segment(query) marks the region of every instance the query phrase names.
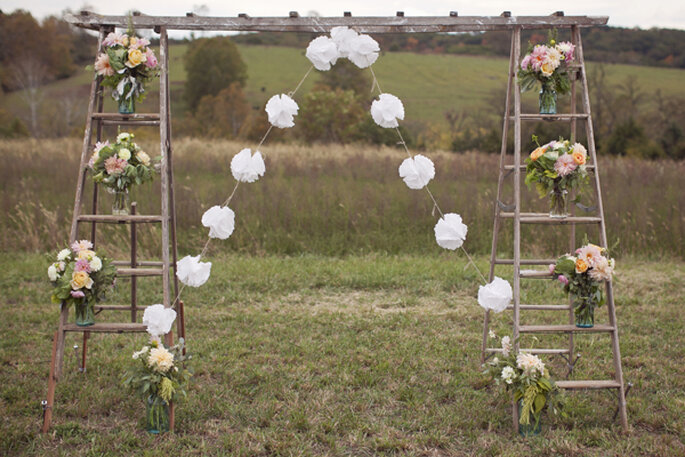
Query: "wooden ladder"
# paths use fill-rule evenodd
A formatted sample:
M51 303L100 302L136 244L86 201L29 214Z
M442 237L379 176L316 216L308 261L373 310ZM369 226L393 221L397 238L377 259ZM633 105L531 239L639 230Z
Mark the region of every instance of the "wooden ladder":
M578 25L571 25L572 40L576 47L576 63L570 65L571 87L570 114L531 114L521 113L521 91L516 81L516 74L521 55L521 27L515 27L512 34L508 82L505 105L497 197L495 204L494 224L489 277L493 281L496 265L513 265L513 305L509 307L513 312L513 333L514 349L537 354L558 355L566 359L568 370L567 377L571 375L576 361L574 357L574 334L609 333L611 338L614 366L613 380L557 380L558 387L566 389L614 389L618 398L618 412L623 429L628 429L626 405L626 390L623 378L619 344L619 339L612 286L611 282L606 283L607 310L609 323L596 325L591 328L579 328L574 325L574 312L570 301L565 304L521 304L521 279L552 279L547 267L543 270L522 270L522 266L545 266L554 263L557 259L521 259L521 224L570 225L570 252L575 251L575 225L597 225L599 232L599 242L602 247L607 247L606 230L589 97L580 30ZM590 162L587 168L593 176L592 181L596 196L595 216L576 216L573 207L570 216L562 219L551 219L548 214L523 212L521 208L521 190L522 174L526 169L522 156L521 121L570 121L571 141L575 141L578 121L584 123ZM523 334L568 334L568 348L519 348L519 337ZM563 311L568 315L568 323L560 325L522 325L520 315L521 310L532 311ZM497 257L498 236L503 221L513 220L513 258L506 259ZM486 310L482 340L482 362L502 349L488 347L490 312ZM503 186L507 177L513 175L514 202L509 205L503 203ZM514 145L513 164L507 163L507 141L511 121L514 127ZM577 112L576 99L576 83L580 84L582 107L581 112ZM513 420L514 430L518 429L518 409L513 404ZM513 92L513 114L510 112Z
M175 206L173 176L170 119L170 106L168 72L168 39L165 27L157 27L154 31L160 34L160 100L158 113L138 114L103 113L104 90L101 77L95 76L92 82L78 178L69 240L70 244L79 239L79 230L83 223L90 223L90 239L95 246L97 224L126 224L130 225L131 253L130 260L115 262L118 277L129 277L131 282L131 305L95 305L96 314L106 310L117 311L130 311L130 322L98 323L84 328L68 322L69 308L61 306L58 328L54 336L48 387L47 400L43 401L43 419L42 432L47 432L51 424L56 384L61 376L65 349L66 334L70 332L83 332L83 343L79 371L85 372L87 341L91 332L102 333L146 333L146 325L137 322L138 311L144 309L137 304L137 277L161 277L163 288L163 306L176 308L177 314L177 330L180 337L185 337L185 326L182 302L177 299L172 304L170 273L173 265L174 298L178 296L178 281L175 274L177 255ZM88 174L88 162L93 149L93 132L97 141L101 140L104 125L159 126L161 158L161 215L136 215L136 203L131 204L131 215L110 215L98 214L98 187L95 183L90 214L83 214L85 184ZM143 223L161 223L161 261L139 261L137 255L137 225ZM107 33L115 30L112 26L99 26L98 52ZM173 344L173 332L169 332L164 339L167 346ZM174 422L173 405L171 405L170 427L173 431Z

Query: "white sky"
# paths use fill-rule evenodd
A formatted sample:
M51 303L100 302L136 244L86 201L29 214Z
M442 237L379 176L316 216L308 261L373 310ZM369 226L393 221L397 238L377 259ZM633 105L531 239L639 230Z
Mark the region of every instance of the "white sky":
M407 0L403 1L391 0L384 1L352 0L339 1L335 0L258 0L250 2L230 2L223 0L119 0L111 1L89 0L2 0L0 7L6 14L18 8L26 9L39 18L52 14L58 14L65 9L80 10L86 4L91 5L90 9L102 14L120 15L131 9L137 9L146 14L176 16L183 15L200 5L207 5L209 16L235 16L239 13L246 13L252 16L286 16L289 11L298 11L302 16L313 10L323 16L340 16L345 11L351 11L354 16L385 16L394 15L396 11L404 11L407 16L433 16L446 15L452 10L457 10L460 16L473 15L498 15L505 10L511 11L513 15L545 15L561 9L567 15L609 15L609 25L615 26L648 28L657 27L685 29L685 0L575 0L562 2L554 1L494 0L469 1L459 0Z

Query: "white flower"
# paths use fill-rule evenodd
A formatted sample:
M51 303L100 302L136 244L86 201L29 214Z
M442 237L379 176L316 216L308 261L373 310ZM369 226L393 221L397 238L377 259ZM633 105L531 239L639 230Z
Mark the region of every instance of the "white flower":
M544 374L545 365L537 356L529 353L522 352L517 355L517 367L522 370L529 375L534 374L534 371L537 371L540 375Z
M612 279L613 269L614 269L610 261L605 257L600 255L600 256L594 259L594 264L588 273L590 277L596 281L609 281Z
M124 132L118 135L116 139L117 142L129 141L130 140L132 136L130 133Z
M235 219L235 215L234 211L227 207L222 207L215 205L206 211L203 215L201 221L203 226L210 228L209 237L224 240L230 237L234 230Z
M350 49L348 57L350 61L351 61L360 68L365 68L371 66L378 58L380 49L379 44L372 38L368 35L362 34L352 39L350 43Z
M268 115L269 122L274 126L280 128L289 128L294 126L293 116L296 116L299 108L297 104L292 98L285 94L272 96L267 103L265 109Z
M489 338L493 338L492 339L496 338L496 335L494 331L493 330L489 330Z
M68 259L71 253L71 250L69 249L63 249L58 253L57 258L58 261L62 261Z
M494 357L492 361L492 364L497 365L499 363L499 359L498 357Z
M149 349L149 347L148 346L144 346L141 350L133 353L132 357L133 359L137 359L142 355L146 353Z
M185 285L193 287L199 287L205 283L209 278L211 270L211 262L200 262L200 255L194 257L190 256L187 256L177 262L177 277Z
M94 256L90 261L89 263L91 271L96 272L101 270L102 266L102 262L100 258L96 256Z
M59 276L57 270L57 268L55 264L53 264L48 267L47 273L49 278L49 280L53 282L57 280Z
M338 52L340 57L348 57L350 53L351 49L352 41L359 36L356 31L344 26L339 26L331 29L330 34L332 39L337 46Z
M466 237L468 228L467 225L463 224L461 216L455 213L447 213L438 221L434 228L435 236L438 245L446 249L453 250L461 247Z
M119 158L128 161L131 157L131 151L125 148L121 148L118 153Z
M66 263L64 261L60 261L60 262L55 263L55 265L57 268L58 272L62 272L64 271L66 267Z
M145 309L142 321L143 324L147 326L147 331L151 336L156 337L167 334L170 330L176 316L176 311L171 308L166 308L161 304L156 304L150 306Z
M433 162L423 155L417 155L413 157L405 159L399 167L399 175L410 189L420 189L427 185L430 180L435 176L435 170Z
M136 157L141 163L142 164L146 166L150 166L151 161L150 157L147 153L143 151L139 151L136 155Z
M512 344L509 336L504 336L501 340L502 353L504 357L508 356L512 349Z
M148 366L160 372L166 372L173 367L173 363L174 359L173 354L167 350L167 349L160 345L159 347L152 348L149 355L148 360Z
M502 369L501 376L502 380L506 383L508 384L512 384L514 378L515 378L516 374L514 369L510 366L506 366Z
M305 55L312 63L317 70L324 71L330 70L331 66L335 64L339 56L337 46L333 39L323 36L321 36L311 41L308 46Z
M253 156L250 148L245 148L234 156L231 162L231 171L233 176L237 181L250 183L259 179L265 172L265 165L261 153L257 150Z
M497 313L501 312L507 308L513 298L513 293L512 288L509 282L499 277L494 277L493 281L486 285L479 287L478 296L478 303L487 310L492 310Z
M400 99L392 94L384 93L380 95L378 100L374 100L371 106L371 114L375 123L384 128L395 128L399 126L397 119L404 120L404 108Z

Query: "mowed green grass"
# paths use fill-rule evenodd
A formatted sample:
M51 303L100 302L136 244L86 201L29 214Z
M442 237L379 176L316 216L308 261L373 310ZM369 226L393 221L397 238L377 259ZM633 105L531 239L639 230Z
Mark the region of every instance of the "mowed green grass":
M569 393L566 418L545 417L542 435L525 440L512 433L509 397L485 383L478 360L483 315L475 299L479 280L462 255L386 256L377 254L336 258L309 255L296 257L223 255L213 257L212 277L204 287L185 291L188 346L195 374L186 400L177 405L177 433L153 437L142 430L143 402L120 386L121 373L132 363L131 354L145 343L144 335L94 335L90 338L87 373L79 374L72 345L82 343L76 335L69 335L63 377L57 388L53 428L47 436L38 433L41 421L40 401L45 398L51 343L59 310L50 303L43 256L1 253L0 344L0 455L14 456L96 455L101 456L213 455L232 456L394 456L677 456L685 454L685 422L681 421L685 398L685 376L682 310L685 263L622 259L615 285L625 379L634 385L627 400L631 431L625 435L612 419L616 402L608 391ZM576 350L583 355L576 369L576 378L604 379L612 375L609 337L602 335L576 337ZM525 287L527 298L539 303L561 297L557 283L537 281ZM141 304L159 302L159 285L141 279ZM565 322L566 315L523 315L526 322ZM496 316L493 327L500 336L509 333L510 313ZM123 303L129 284L122 279L110 302ZM560 359L544 358L558 377L566 372ZM605 309L599 310L597 321L606 322ZM554 343L542 336L537 347ZM118 320L111 313L97 320ZM485 269L485 256L476 260Z
M444 55L424 55L404 52L390 53L383 53L373 67L383 90L395 94L403 100L406 108L406 120L414 122L445 122L444 113L449 110L464 111L469 115L481 110L490 115L499 114L503 109L508 59L488 57ZM247 96L253 106L261 108L269 97L278 93L286 93L295 88L310 66L303 49L270 46L238 45L241 54L248 67ZM685 70L623 65L606 65L607 81L612 88L625 82L627 77L634 77L638 88L646 95L647 105L654 107L652 100L656 91L660 90L665 97L685 95ZM173 45L170 49L170 78L172 86L172 112L178 114L183 112L183 100L180 96L186 76L182 58L188 45ZM57 96L63 91L90 85L91 76L84 69L79 75L45 86L48 95ZM17 94L8 94L2 102L15 109L21 109L22 102ZM158 81L149 86L150 96L147 105L141 105L152 110L157 99ZM319 77L315 70L299 91L299 97L310 89ZM592 73L597 64L592 62L588 64L588 73ZM537 94L529 93L523 99L533 101Z

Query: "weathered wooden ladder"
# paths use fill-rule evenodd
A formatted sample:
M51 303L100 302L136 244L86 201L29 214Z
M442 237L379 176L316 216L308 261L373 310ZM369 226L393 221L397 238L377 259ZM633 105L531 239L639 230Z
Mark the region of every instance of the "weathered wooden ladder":
M77 240L82 223L91 223L90 240L96 244L96 228L98 223L130 224L131 252L130 260L115 262L118 277L131 277L131 305L95 305L96 314L106 310L119 311L131 311L130 322L114 323L99 323L86 327L68 323L69 308L62 306L57 330L54 337L47 398L43 403L44 410L42 431L47 432L50 428L54 403L56 385L61 375L64 356L66 335L70 332L83 332L83 343L79 371L85 372L87 342L91 332L104 333L125 333L146 332L146 326L137 322L139 307L137 303L137 277L162 277L164 307L174 307L177 311L177 329L179 336L184 337L185 329L182 303L171 296L171 274L175 267L177 258L173 182L168 71L168 40L166 28L156 26L155 31L160 34L160 92L159 113L135 114L103 113L104 90L101 77L93 77L80 163L70 235L70 244ZM84 190L88 173L88 161L93 149L93 132L97 141L102 140L102 131L104 125L159 126L161 155L161 215L136 215L136 203L132 204L131 215L110 215L98 214L98 186L94 185L91 212L84 215ZM161 223L161 261L139 261L137 257L137 238L136 225L143 223ZM98 52L107 33L114 30L113 26L99 25ZM173 274L174 297L178 297L178 281ZM166 337L165 344L173 345L173 335L171 331ZM174 414L171 407L170 427L173 431Z
M609 324L597 324L591 328L579 328L574 325L574 313L571 304L521 304L521 279L543 279L552 277L546 267L557 259L521 259L521 224L570 225L570 253L577 249L575 225L597 225L599 230L599 242L602 247L607 247L606 231L591 113L587 79L579 25L571 25L572 40L576 47L576 64L570 64L571 88L570 114L529 114L521 112L521 91L516 81L516 73L521 57L521 27L515 27L512 32L508 82L506 95L497 197L495 211L490 270L490 281L494 278L496 265L513 265L513 307L513 335L514 349L530 352L535 354L558 355L566 360L568 368L567 376L571 376L576 360L574 356L574 333L608 333L611 337L614 366L613 380L557 380L557 386L566 389L615 389L618 399L618 412L623 428L628 429L626 405L626 387L623 380L615 306L611 282L606 283L607 307ZM596 208L588 208L596 212L596 216L576 216L573 207L570 216L562 219L551 218L546 213L522 212L521 191L522 173L526 168L522 160L521 121L570 121L570 140L575 141L577 121L584 122L590 163L587 168L591 171L593 187L596 193ZM523 334L568 334L568 347L559 349L549 348L539 348L519 349L519 336ZM522 325L520 314L524 311L562 311L568 314L568 325ZM513 220L513 259L498 258L498 240L501 227L505 220ZM485 315L482 345L482 361L502 350L488 347L488 338L491 315L488 310ZM513 175L513 203L505 205L503 188L506 178ZM508 163L507 144L509 128L512 121L514 128L513 164ZM576 83L580 84L582 107L581 112L577 112L576 101ZM515 429L518 425L518 412L515 404L513 410L513 422ZM521 266L545 266L544 270L522 270ZM511 109L513 92L513 115Z

